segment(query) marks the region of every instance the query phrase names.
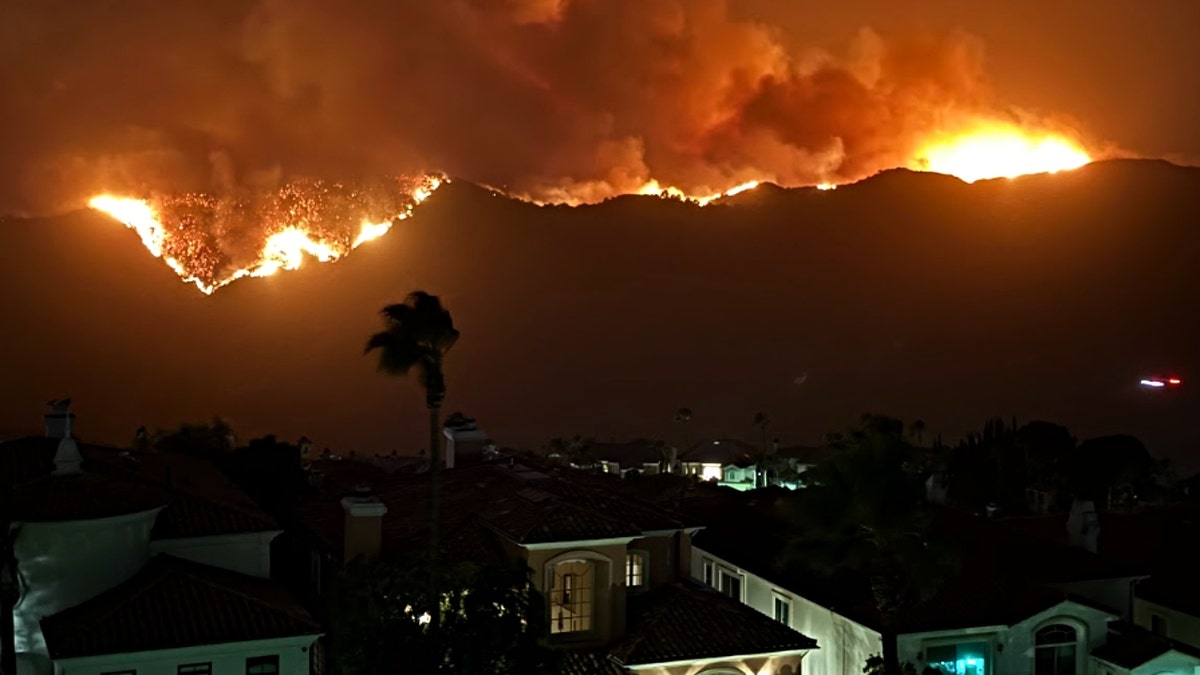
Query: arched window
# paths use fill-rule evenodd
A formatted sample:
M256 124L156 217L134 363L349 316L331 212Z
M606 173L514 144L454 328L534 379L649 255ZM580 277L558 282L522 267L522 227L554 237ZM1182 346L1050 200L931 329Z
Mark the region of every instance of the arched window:
M1043 627L1037 630L1034 637L1035 656L1034 661L1034 675L1076 675L1078 659L1078 631L1072 626L1061 623L1055 623Z
M550 601L551 617L551 633L568 633L592 631L595 608L595 565L589 560L567 560L553 565L551 575Z

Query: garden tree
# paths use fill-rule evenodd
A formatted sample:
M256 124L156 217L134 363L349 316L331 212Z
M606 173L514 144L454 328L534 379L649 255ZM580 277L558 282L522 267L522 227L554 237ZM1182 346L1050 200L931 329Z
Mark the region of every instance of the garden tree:
M334 646L340 670L347 675L382 675L390 673L420 673L456 675L545 673L553 675L562 671L562 653L541 644L547 627L543 599L531 583L530 571L523 561L454 564L429 568L427 559L402 564L357 562L347 567L340 578ZM431 595L427 581L431 574L437 576L437 595ZM438 625L424 617L437 613L442 617Z
M1068 464L1076 446L1076 440L1064 426L1044 421L1032 421L1016 431L1016 446L1025 467L1024 486L1057 493L1061 496L1069 495Z
M755 462L756 469L755 474L755 488L766 487L767 459L771 454L771 449L768 443L768 430L770 423L769 416L765 413L760 411L755 413L753 421L754 425L760 429L762 441L758 455Z
M803 568L812 573L830 577L849 573L865 580L883 627L883 674L900 675L895 630L903 613L930 598L956 559L951 550L932 537L930 508L925 500L925 480L914 448L906 441L903 423L892 418L865 415L859 429L841 437L832 458L805 473L807 487L794 493L783 509L800 533L785 552L781 565Z
M172 430L158 430L150 438L149 443L138 439L144 432L141 428L135 439L135 447L161 452L171 452L207 458L221 465L236 448L236 436L229 422L215 416L212 421L205 423L184 423Z
M403 376L415 371L419 383L424 390L429 416L430 507L429 522L429 555L432 561L437 555L441 500L440 474L442 470L440 409L446 394L444 367L445 356L458 340L459 333L454 327L451 315L442 305L439 298L422 291L413 291L403 303L383 307L384 330L370 336L365 349L366 353L378 353L378 370L392 376ZM432 575L430 583L436 583L436 575ZM436 561L429 566L436 570ZM434 624L439 620L435 612Z
M253 439L245 446L234 451L229 470L230 477L259 503L274 511L292 504L308 490L307 476L301 462L301 450L299 445L279 441L273 434L264 437Z
M1154 460L1139 439L1126 435L1110 435L1087 440L1074 449L1067 458L1067 472L1071 492L1076 497L1095 501L1098 508L1109 508L1114 499L1120 501L1119 494L1127 499L1155 488L1161 466Z
M917 445L921 445L923 442L923 437L926 430L926 423L922 420L918 419L911 423L909 427L910 432Z
M689 427L693 414L691 409L686 407L681 407L676 411L675 418L675 422L681 425L682 429L682 445L680 449L680 454L687 451L690 444Z
M872 655L867 659L862 672L866 675L885 675L884 660L881 655ZM901 675L942 675L943 672L931 666L926 666L919 670L917 666L910 662L904 662L901 666L900 671Z

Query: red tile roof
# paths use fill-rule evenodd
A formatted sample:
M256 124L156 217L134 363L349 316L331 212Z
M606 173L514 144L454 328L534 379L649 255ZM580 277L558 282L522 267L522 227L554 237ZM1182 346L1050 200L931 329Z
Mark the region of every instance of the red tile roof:
M42 619L41 626L52 659L147 651L322 634L320 627L299 604L272 582L164 555L157 555L131 579L79 605Z
M689 582L671 585L630 600L630 624L627 637L611 651L614 659L625 667L739 655L759 654L814 649L818 647L816 641L749 607L705 587Z
M684 525L675 515L631 497L606 490L582 480L574 480L581 472L506 460L443 471L442 504L443 529L448 531L467 521L478 522L512 540L524 544L638 536L647 531L679 529ZM388 508L383 524L384 555L402 555L410 551L428 527L429 477L421 475L394 482L375 494ZM340 502L341 494L330 494L301 504L294 509L295 518L332 551L341 552L345 518Z

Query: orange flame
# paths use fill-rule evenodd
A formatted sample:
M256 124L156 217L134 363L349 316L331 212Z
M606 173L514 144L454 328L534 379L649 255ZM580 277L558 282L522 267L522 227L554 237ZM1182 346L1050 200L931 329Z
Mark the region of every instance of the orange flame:
M1082 147L1065 137L1047 133L1030 133L1010 124L983 124L966 132L938 137L925 144L918 152L910 168L952 175L968 183L994 178L1011 178L1029 174L1054 173L1076 169L1090 163L1092 159Z
M387 233L396 221L410 218L414 207L423 202L448 180L431 176L421 179L408 196L400 211L388 219L376 222L370 218L363 218L353 239L332 236L324 232L309 230L309 219L319 219L319 209L303 200L283 209L281 218L296 218L294 223L283 222L271 227L257 255L250 264L216 274L202 275L195 270L207 261L180 260L180 254L171 251L175 238L183 239L183 217L178 223L166 222L160 211L147 200L103 194L89 200L89 207L107 214L136 232L149 252L164 261L176 274L205 294L211 295L215 290L244 277L260 278L300 268L306 258L311 257L320 262L336 261L352 250ZM187 207L198 203L212 211L210 200L199 197L182 200ZM298 189L289 186L284 192L287 197L295 198ZM184 254L193 250L185 240L179 247Z

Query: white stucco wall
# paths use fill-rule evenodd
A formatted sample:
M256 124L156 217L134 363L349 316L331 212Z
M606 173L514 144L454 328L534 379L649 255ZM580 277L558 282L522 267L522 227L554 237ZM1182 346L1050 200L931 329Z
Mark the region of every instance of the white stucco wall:
M38 670L44 670L48 663L39 663L46 650L39 623L41 618L80 603L130 578L140 570L150 556L150 533L160 508L109 518L76 521L23 523L14 547L24 588L15 612L16 650L40 658L22 658L24 664L37 664Z
M898 650L901 661L908 661L920 665L925 664L925 648L934 645L986 642L991 646L986 656L989 663L988 673L992 675L1022 675L1033 672L1033 641L1035 632L1047 624L1062 623L1074 626L1080 635L1080 646L1076 656L1080 675L1088 672L1087 665L1090 661L1090 650L1107 642L1108 624L1116 615L1072 602L1064 602L1010 627L1000 626L901 635L898 640Z
M804 675L860 675L869 656L882 653L882 643L880 634L745 570L698 547L693 547L690 575L698 581L704 582L703 563L705 558L741 574L744 578L743 591L744 603L756 610L774 619L774 600L776 593L789 599L791 603L790 627L807 636L817 640L818 648L808 653L803 660Z
M1200 675L1200 659L1172 650L1132 670L1130 675Z
M274 531L189 538L157 539L151 542L152 554L164 553L196 562L262 578L270 578L270 543L282 531Z
M176 675L179 665L199 663L212 663L212 675L246 675L246 659L260 656L279 655L280 675L307 675L310 671L310 650L317 636L305 636L277 640L231 643L189 648L59 660L55 662L55 675L90 675L127 670L136 670L138 675Z

